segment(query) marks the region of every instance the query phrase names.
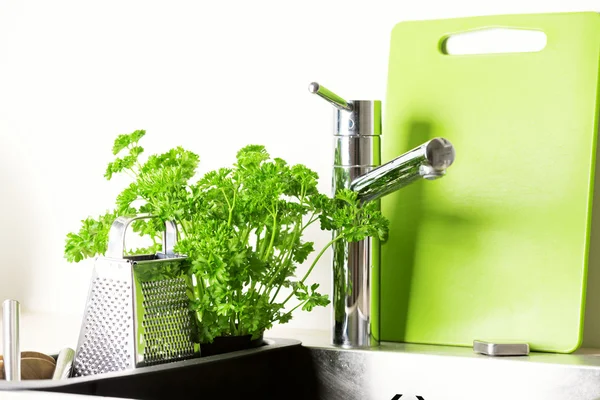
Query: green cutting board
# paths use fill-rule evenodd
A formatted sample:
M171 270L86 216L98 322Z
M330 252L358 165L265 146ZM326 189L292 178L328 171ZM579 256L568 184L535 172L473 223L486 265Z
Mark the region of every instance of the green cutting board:
M528 342L537 351L572 352L581 345L582 338L592 207L599 107L600 17L597 13L564 13L556 14L492 16L445 20L401 22L392 31L382 158L386 161L436 136L446 137L456 147L456 161L442 180L418 182L382 199L382 211L390 220L390 235L381 252L381 340L468 346L475 340ZM539 52L465 55L444 55L443 44L448 35L488 27L521 28L543 31L547 37L546 47Z

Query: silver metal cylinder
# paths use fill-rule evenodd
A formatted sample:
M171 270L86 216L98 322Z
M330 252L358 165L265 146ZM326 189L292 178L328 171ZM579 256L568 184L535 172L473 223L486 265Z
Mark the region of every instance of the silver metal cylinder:
M386 195L402 188L420 179L434 180L444 176L447 168L454 162L455 154L454 148L450 142L443 138L435 138L373 170L369 171L352 181L350 187L353 191L358 193L359 198L364 202L376 200Z
M381 138L379 135L375 136L334 136L334 156L333 167L371 167L380 165L380 158Z
M333 283L332 294L333 316L332 342L337 345L352 347L366 347L378 345L379 317L378 301L373 302L372 297L379 294L379 265L377 249L379 245L376 239L370 238L361 241L349 243L343 239L333 244ZM354 180L380 165L381 143L381 101L359 100L348 101L315 82L309 84L309 91L323 98L334 106L334 155L332 184L333 196L339 189L349 189Z
M351 111L337 108L334 111L334 136L377 136L381 135L381 128L382 124L381 117L381 101L377 100L352 100L347 102L351 107Z
M379 265L378 252L372 250L379 245L377 239L369 238L356 242L339 241L333 244L333 254L332 267L333 271L332 288L332 304L333 308L332 325L332 340L333 344L351 347L370 347L379 345L379 310L373 306L373 296L379 296ZM352 181L371 170L374 166L334 166L333 188L334 192L343 188L349 188Z
M364 347L377 346L379 342L379 310L373 306L372 297L379 294L379 267L378 252L372 250L374 245L379 246L375 239L370 238L357 242L337 241L333 246L333 285L332 292L333 318L332 340L333 344L351 347ZM349 189L354 180L380 165L381 143L381 101L354 100L347 102L351 110L336 108L334 112L334 155L332 187L334 196L339 189Z
M21 378L21 355L20 350L19 327L20 305L18 301L8 299L3 302L3 351L4 373L6 381L19 381Z
M72 366L75 355L75 351L70 348L63 348L60 352L57 358L56 367L52 379L55 380L66 379L70 377L72 370Z

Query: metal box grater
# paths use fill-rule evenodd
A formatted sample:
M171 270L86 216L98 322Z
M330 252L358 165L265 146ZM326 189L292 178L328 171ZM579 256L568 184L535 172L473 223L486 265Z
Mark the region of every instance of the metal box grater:
M177 229L174 222L165 222L165 232L163 240L163 252L154 255L124 256L126 230L133 221L153 217L147 216L138 216L131 218L118 217L114 222L109 233L109 242L106 257L100 257L96 259L75 357L73 371L73 376L82 376L114 371L119 371L199 356L199 345L193 342L195 326L188 298L189 276L186 272L186 257L175 254L173 249L177 239Z

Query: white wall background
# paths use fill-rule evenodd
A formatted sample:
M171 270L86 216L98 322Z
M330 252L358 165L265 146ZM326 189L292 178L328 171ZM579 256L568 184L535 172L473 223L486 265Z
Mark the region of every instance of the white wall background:
M331 107L307 92L307 84L315 79L348 99L384 99L389 39L392 27L401 20L442 18L494 14L569 11L600 11L600 0L507 0L494 2L473 0L369 1L166 1L0 0L0 224L0 299L18 298L24 311L79 316L84 304L92 263L69 264L62 258L65 233L79 228L79 220L111 208L125 181L106 181L103 176L115 135L146 128L145 148L149 154L180 145L200 153L202 172L230 164L239 148L248 143L265 144L273 155L295 163L304 163L321 174L320 190L329 192L331 156ZM329 328L329 309L319 309L310 314L298 314L289 326L322 329ZM324 258L312 276L326 289L330 288L329 257ZM308 235L323 246L329 234L313 230Z

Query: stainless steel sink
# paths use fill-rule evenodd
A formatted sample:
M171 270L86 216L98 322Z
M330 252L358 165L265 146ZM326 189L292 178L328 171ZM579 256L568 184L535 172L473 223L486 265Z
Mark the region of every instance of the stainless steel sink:
M288 339L266 339L266 344L259 348L119 372L55 381L0 382L0 390L35 390L141 399L266 399L371 400L439 399L450 400L537 399L552 400L557 399L600 400L600 353L581 352L570 355L535 353L525 357L492 358L475 354L469 348L393 343L384 343L378 348L365 350L345 349L308 340L305 347L300 341Z
M66 393L141 399L311 399L318 398L316 386L316 377L312 373L311 361L308 352L301 345L301 341L286 339L265 339L265 345L253 349L141 368L133 370L66 379L61 381L40 381L0 382L0 390L37 390Z

